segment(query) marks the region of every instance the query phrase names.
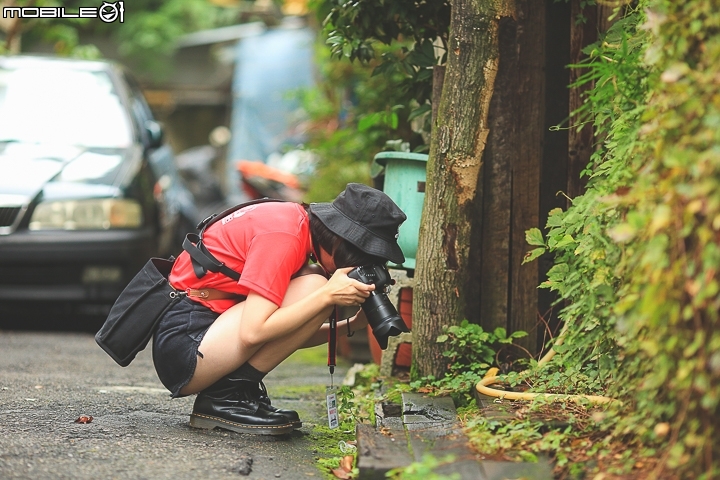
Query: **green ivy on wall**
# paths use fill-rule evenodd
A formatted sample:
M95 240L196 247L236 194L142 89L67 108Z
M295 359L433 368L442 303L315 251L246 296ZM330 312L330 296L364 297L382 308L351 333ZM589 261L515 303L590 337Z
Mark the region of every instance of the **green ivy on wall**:
M567 323L566 339L548 368L566 378L562 385L571 390L576 378L585 378L584 390L616 396L625 403L601 428L609 434L605 441L623 441L629 449L655 457L652 478L716 478L720 472L720 262L720 2L644 0L609 31L606 37L586 51L588 72L579 82L595 82L580 113L593 122L597 137L603 140L585 174L590 176L586 194L573 199L570 209L551 212L545 235L536 229L527 232L527 241L536 248L527 255L527 262L547 251L555 252L555 263L542 286L557 291L564 306L560 317ZM536 374L534 387L543 390L543 380L556 377Z

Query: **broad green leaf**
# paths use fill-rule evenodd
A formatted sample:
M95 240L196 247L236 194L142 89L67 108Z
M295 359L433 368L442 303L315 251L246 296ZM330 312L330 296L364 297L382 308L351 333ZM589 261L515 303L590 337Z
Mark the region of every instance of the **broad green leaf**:
M538 248L534 249L527 253L524 258L521 264L525 264L530 262L534 260L544 254L546 250L543 246Z
M556 249L559 249L576 242L575 241L574 239L571 235L567 234L566 234L559 240L555 246Z
M526 241L529 245L538 246L546 246L546 245L541 232L538 228L532 228L526 231Z
M507 335L506 329L501 327L497 327L493 332L495 336L499 339L504 339L508 336Z
M381 123L382 119L381 113L376 112L365 116L361 118L358 122L358 131L365 131Z
M408 117L408 121L412 121L414 119L430 111L432 107L428 104L425 104L415 109L410 113Z

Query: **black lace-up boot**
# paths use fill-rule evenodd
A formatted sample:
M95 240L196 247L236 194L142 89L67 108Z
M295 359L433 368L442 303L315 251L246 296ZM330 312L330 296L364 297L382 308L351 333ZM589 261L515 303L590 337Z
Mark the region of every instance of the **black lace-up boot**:
M288 409L279 409L271 405L271 401L268 395L267 390L262 380L259 384L259 388L260 392L258 398L258 399L265 407L267 409L285 416L292 423L294 428L298 429L302 427L302 422L297 411Z
M257 395L250 386L255 385L255 391L261 391L256 382L241 378L234 378L232 374L223 378L198 394L196 398L190 420L190 425L196 428L211 429L220 428L242 433L250 433L268 435L280 435L290 433L294 428L294 423L284 415L268 409L265 404L260 401Z

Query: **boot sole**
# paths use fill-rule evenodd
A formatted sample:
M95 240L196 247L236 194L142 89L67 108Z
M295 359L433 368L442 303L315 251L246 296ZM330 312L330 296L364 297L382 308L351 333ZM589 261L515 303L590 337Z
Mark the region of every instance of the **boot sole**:
M218 428L229 430L239 433L244 433L266 435L282 435L290 433L294 430L294 424L262 426L243 424L216 417L200 414L193 413L190 417L190 426L195 428L212 430Z

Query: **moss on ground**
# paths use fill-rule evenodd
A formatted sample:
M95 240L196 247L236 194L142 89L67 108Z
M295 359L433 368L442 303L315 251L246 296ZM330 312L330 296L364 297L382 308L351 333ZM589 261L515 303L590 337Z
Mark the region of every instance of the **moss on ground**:
M286 360L295 363L302 363L314 365L322 364L327 361L327 345L319 345L319 346L301 349L296 351Z
M354 424L342 423L339 428L331 429L326 426L316 425L313 429L310 437L315 446L313 452L317 454L316 458L319 470L329 479L333 479L338 478L332 474L332 470L338 468L342 457L348 455L352 455L356 457L356 449L344 445L355 445L355 435ZM352 462L355 464L356 459Z

